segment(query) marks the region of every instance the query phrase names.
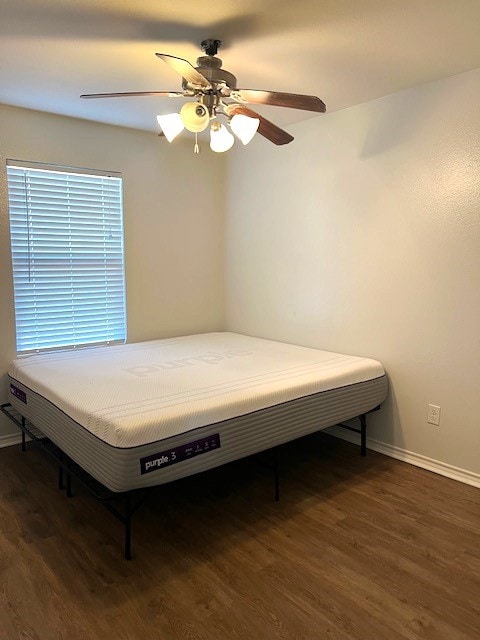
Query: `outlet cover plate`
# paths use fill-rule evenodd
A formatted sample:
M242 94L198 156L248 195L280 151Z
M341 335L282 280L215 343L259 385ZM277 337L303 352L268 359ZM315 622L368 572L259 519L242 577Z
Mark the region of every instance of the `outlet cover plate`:
M428 407L428 411L427 422L432 425L439 426L440 420L440 414L441 410L440 406L429 404Z

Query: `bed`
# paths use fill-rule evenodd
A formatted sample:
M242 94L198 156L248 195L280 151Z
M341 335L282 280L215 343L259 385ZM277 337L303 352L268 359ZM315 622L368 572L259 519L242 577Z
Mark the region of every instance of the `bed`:
M125 493L173 481L277 446L319 430L367 413L379 407L387 395L387 379L382 365L375 360L324 351L227 332L217 332L130 344L70 351L44 353L17 359L9 369L9 403L23 418L31 422L73 462L114 493Z

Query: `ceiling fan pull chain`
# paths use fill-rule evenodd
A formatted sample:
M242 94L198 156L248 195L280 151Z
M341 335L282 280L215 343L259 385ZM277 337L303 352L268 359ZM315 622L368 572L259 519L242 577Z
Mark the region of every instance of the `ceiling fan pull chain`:
M195 139L194 150L194 154L198 154L200 153L200 149L198 143L198 135L199 134L195 133Z

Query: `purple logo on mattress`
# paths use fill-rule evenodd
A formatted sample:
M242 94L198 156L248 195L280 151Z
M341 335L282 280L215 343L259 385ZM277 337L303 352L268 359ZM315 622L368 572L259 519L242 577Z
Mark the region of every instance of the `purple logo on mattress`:
M126 372L139 377L144 377L150 374L165 370L169 370L202 364L215 365L224 360L253 354L253 352L239 349L230 349L221 353L214 351L207 352L193 357L184 358L156 363L151 363L148 365L135 366L123 370Z
M11 383L10 384L10 393L18 399L24 403L27 404L27 396L25 392L17 387Z
M214 434L204 438L158 453L145 457L140 459L141 475L163 468L208 452L221 447L219 434Z

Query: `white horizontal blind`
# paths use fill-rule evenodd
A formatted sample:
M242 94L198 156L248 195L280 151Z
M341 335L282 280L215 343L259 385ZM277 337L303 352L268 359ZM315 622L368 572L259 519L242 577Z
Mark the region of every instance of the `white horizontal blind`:
M122 181L120 175L94 174L72 169L7 161L7 168L18 353L125 341L126 333L122 206Z

